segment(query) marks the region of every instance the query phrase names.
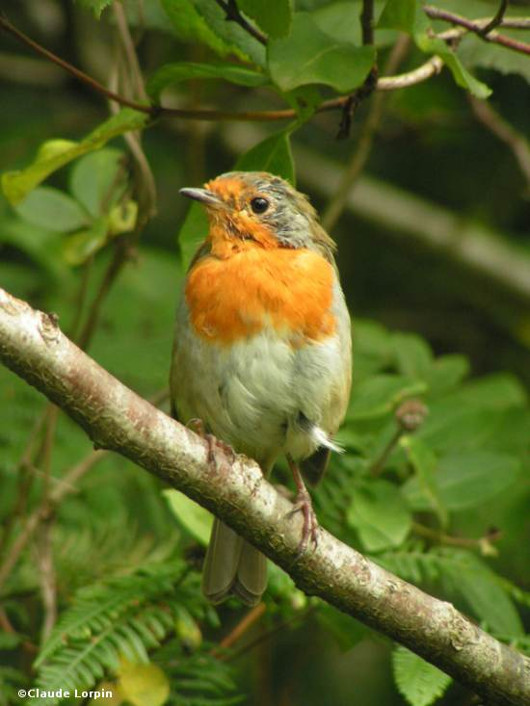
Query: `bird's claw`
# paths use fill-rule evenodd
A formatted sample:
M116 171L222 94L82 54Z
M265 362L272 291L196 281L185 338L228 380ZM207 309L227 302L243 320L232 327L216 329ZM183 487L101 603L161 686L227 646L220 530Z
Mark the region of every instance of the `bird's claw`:
M315 549L318 545L318 540L319 526L317 518L313 508L311 499L307 491L301 489L297 495L292 509L289 513L289 516L301 511L303 517L303 524L302 537L298 547L296 558L297 559L303 554L307 547L310 538Z
M225 465L232 465L236 459L236 454L234 450L230 445L212 434L206 432L205 425L201 419L195 418L188 422L187 426L202 438L207 443L208 449L208 465L216 470ZM221 460L220 457L219 451L222 455Z

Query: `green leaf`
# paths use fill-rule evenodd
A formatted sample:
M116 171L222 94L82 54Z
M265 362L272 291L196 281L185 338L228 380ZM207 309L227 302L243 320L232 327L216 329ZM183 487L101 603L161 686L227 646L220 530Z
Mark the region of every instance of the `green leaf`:
M430 36L430 27L429 22L420 4L414 0L388 0L378 23L378 27L397 29L411 35L419 49L428 54L437 55L441 58L450 70L457 85L467 90L478 98L483 99L488 97L491 93L491 89L485 84L474 77L463 65L455 52L441 39Z
M80 142L76 143L63 140L54 140L41 146L34 162L23 170L3 173L1 183L3 191L8 200L14 205L23 200L25 196L49 175L74 159L99 148L115 137L130 131L142 129L147 123L149 116L126 107L99 126Z
M426 375L429 391L433 396L445 393L454 388L469 374L470 367L468 359L464 355L450 354L435 359L432 364Z
M192 0L161 0L162 5L168 17L177 36L181 39L188 42L197 42L205 44L216 53L223 57L227 56L232 53L232 48L220 37L215 34L210 28L204 19L194 7ZM246 58L240 55L239 58Z
M163 706L170 694L170 685L167 676L159 666L152 664L139 664L123 659L117 674L119 691L126 701L134 706Z
M457 85L469 91L471 94L480 99L485 99L491 95L492 91L486 84L480 81L475 77L465 68L457 55L443 40L427 36L427 34L416 36L416 43L418 47L427 53L438 55L445 63L450 70Z
M300 86L318 83L328 85L342 93L346 93L361 85L373 66L375 59L375 51L373 47L359 47L350 43L340 42L323 32L317 25L309 13L299 12L294 17L292 31L289 37L270 41L268 45L268 65L271 78L282 91L289 91Z
M104 219L99 219L88 229L72 234L65 239L63 246L63 255L65 260L69 265L76 266L84 263L97 252L104 247L107 241L107 225Z
M481 504L494 497L514 483L520 474L521 464L518 459L510 455L483 451L462 451L455 454L449 454L439 459L435 480L441 501L446 508L453 511L461 511ZM412 508L418 511L431 510L432 500L425 491L417 477L407 481L401 490Z
M349 420L373 419L391 413L399 403L410 397L423 394L427 388L425 384L402 376L387 374L373 376L361 382L353 388L352 397L347 416Z
M107 231L110 237L133 231L135 227L138 213L138 206L135 201L129 200L114 207L110 212L107 219Z
M54 278L62 280L68 271L61 256L61 251L63 236L57 232L53 232L39 228L19 218L6 218L3 222L0 231L0 243L8 243L24 253L41 269Z
M207 546L209 541L212 523L212 516L209 512L180 492L176 490L171 489L163 491L164 497L168 500L171 510L181 525L198 541L204 546Z
M198 203L193 202L190 206L185 219L180 229L178 236L178 242L183 273L187 271L190 264L198 249L205 239L209 231L209 224L205 209Z
M97 218L104 214L109 212L110 208L122 197L126 187L127 174L123 167L124 153L117 149L109 147L87 154L76 162L71 169L69 183L70 190L79 202L83 204L92 216Z
M43 186L35 189L21 202L15 208L16 212L25 220L35 226L54 232L68 232L88 225L89 219L87 214L74 199L58 189Z
M376 28L388 28L398 30L412 35L416 31L417 11L417 0L388 0L381 14Z
M291 27L293 8L292 0L275 0L273 8L271 4L270 0L238 0L238 7L249 17L256 21L260 28L271 38L276 38L285 36L289 34Z
M265 171L282 177L295 185L295 172L290 143L290 135L288 129L272 135L260 142L238 158L234 169L242 171Z
M205 64L186 62L177 62L162 66L152 75L147 84L147 91L154 100L158 100L162 91L170 85L192 79L221 79L241 86L254 87L263 86L269 82L269 78L262 73L233 64Z
M359 487L354 494L352 502L347 511L347 521L350 526L357 530L360 539L366 551L379 551L391 547L397 547L402 544L411 529L412 517L397 487L388 481L378 480Z
M434 511L438 517L443 528L447 526L448 520L447 510L441 497L436 478L437 463L437 459L432 449L416 436L402 436L399 442L401 447L404 449L411 464L415 471L418 484L422 491L424 497L429 498L430 509Z
M162 0L163 7L172 24L173 28L178 36L185 41L194 43L199 42L205 44L222 57L233 55L244 61L250 60L259 66L263 66L265 62L265 49L260 43L237 24L226 20L226 14L216 3L209 0Z
M76 0L80 5L85 7L93 12L95 16L99 19L103 10L111 4L113 0Z
M452 678L414 653L402 646L398 646L392 653L392 664L395 683L400 693L411 706L428 706L441 697L452 682Z
M476 556L469 554L463 564L460 571L452 577L459 592L478 619L487 623L488 628L499 634L524 635L523 625L511 598L503 586L501 580Z
M335 637L339 647L342 652L346 652L351 649L367 636L368 632L367 628L362 624L350 616L344 614L328 604L322 603L318 608L317 615L317 619L322 626Z
M414 334L402 333L396 333L391 336L396 358L398 372L413 379L426 379L432 365L433 359L432 351L424 339Z

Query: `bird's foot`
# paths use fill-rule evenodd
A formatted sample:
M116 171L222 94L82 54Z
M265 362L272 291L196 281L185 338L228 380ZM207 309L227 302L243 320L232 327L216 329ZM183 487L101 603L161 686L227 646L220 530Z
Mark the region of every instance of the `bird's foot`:
M201 419L195 418L188 422L187 426L198 435L207 443L208 449L208 465L217 470L224 466L229 467L233 464L236 459L236 454L233 448L227 443L210 433L206 432L204 423Z
M293 508L289 513L289 516L301 511L303 518L303 524L302 537L299 544L297 552L297 558L301 556L307 548L310 539L315 549L318 545L318 540L319 526L317 518L313 508L311 499L307 490L304 488L298 490Z

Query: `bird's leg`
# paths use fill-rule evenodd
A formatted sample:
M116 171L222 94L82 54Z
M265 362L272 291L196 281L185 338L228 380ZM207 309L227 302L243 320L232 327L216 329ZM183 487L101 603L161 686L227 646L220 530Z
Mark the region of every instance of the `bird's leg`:
M208 464L215 468L219 468L219 456L218 452L221 451L224 455L228 457L230 465L236 460L236 453L230 445L212 434L207 432L203 421L198 418L193 418L187 423L187 427L196 433L200 437L205 440L208 446Z
M302 537L298 549L299 556L306 549L309 537L316 548L318 541L318 531L319 527L317 518L313 508L310 495L305 485L299 469L291 456L287 453L287 461L293 475L297 490L294 506L290 514L297 512L302 512L303 518L303 526Z

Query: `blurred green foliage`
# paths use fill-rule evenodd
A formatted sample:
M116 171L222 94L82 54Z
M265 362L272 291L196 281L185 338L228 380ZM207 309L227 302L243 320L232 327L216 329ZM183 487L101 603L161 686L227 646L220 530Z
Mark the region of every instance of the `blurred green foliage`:
M207 228L203 212L194 204L184 220L184 205L175 201L176 190L231 168L269 170L304 185L290 146L304 145L335 158L337 167L356 150L357 124L365 118L365 105L354 116L352 145L331 140L340 120L336 113L314 114L322 100L361 87L376 56L381 67L401 30L414 40L402 70L414 69L433 54L441 55L451 73L392 95L368 167L371 174L503 232L504 241L524 241L530 211L514 156L471 120L464 90L492 100L516 129L527 132L530 58L466 34L455 48L432 36L448 25L428 20L417 1L398 0L376 3L375 47L362 46L359 18L362 3L354 0L278 2L274 14L263 0L241 0L239 7L268 39L268 47L231 20L215 0L128 0L124 4L151 99L181 107L250 110L292 106L296 115L235 156L223 148L222 128L188 121L155 121L127 106L108 118L95 96L72 85L51 65L40 84L16 43L6 45L17 70L0 90L4 170L0 208L0 284L43 310L58 312L63 329L86 346L101 365L146 397L166 388L175 311L184 271ZM414 654L377 637L369 629L297 589L277 567L271 567L265 614L241 641L228 648L218 643L246 615L235 602L214 611L199 595L199 568L210 520L206 512L124 460L104 453L96 459L85 434L61 414L57 418L35 390L0 368L0 519L0 566L8 564L32 516L38 526L0 587L0 705L18 703L17 690L34 682L42 688L111 688L115 704L196 706L238 703L343 704L364 693L364 704L399 704L402 697L413 706L468 703L469 694ZM346 421L338 436L347 453L333 459L329 473L313 494L321 525L389 570L452 602L500 639L530 653L530 574L528 570L530 431L527 316L500 289L478 296L459 267L355 221L348 218L338 226L339 266L354 315L354 387ZM131 87L139 78L112 46L122 44L110 0L49 0L41 4L13 3L8 16L44 44L106 83L108 72L119 77L119 91L142 103ZM467 0L438 5L473 19L492 16L495 3ZM82 463L91 465L55 506L48 499ZM148 174L137 150L146 157L156 175L159 215L152 219ZM141 130L143 142L133 147L118 136ZM528 42L530 30L505 30L508 35ZM289 483L286 470L280 465L274 479ZM525 16L525 6L513 6L509 16ZM3 53L0 69L11 66Z

